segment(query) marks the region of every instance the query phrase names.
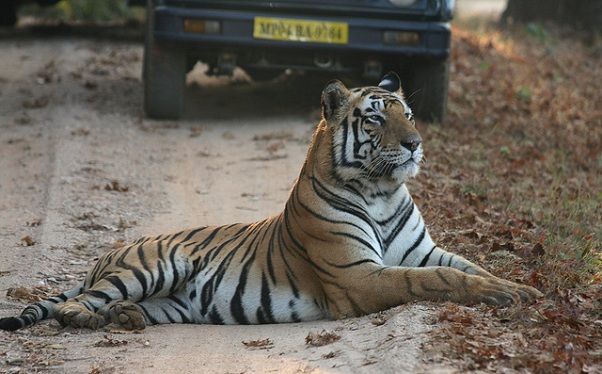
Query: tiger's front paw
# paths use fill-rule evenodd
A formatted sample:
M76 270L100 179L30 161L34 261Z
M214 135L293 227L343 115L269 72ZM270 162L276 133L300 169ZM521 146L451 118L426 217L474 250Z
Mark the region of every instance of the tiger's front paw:
M495 277L468 276L467 282L469 286L469 290L467 296L467 301L476 303L483 302L490 305L499 306L507 306L513 304L517 304L521 302L533 302L535 299L544 296L541 292L531 286L522 285Z
M544 294L535 288L530 286L524 285L510 281L495 277L493 278L502 283L511 289L515 290L516 293L518 293L522 302L530 303L534 301L538 298L544 297Z

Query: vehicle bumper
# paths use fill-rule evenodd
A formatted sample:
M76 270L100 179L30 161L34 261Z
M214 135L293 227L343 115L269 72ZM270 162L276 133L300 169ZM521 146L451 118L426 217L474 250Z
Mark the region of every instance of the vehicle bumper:
M448 23L428 22L417 22L350 17L331 17L301 16L297 14L249 12L250 11L194 9L163 6L157 6L155 10L155 19L154 38L161 43L181 43L194 50L241 47L262 50L286 50L324 52L334 54L340 53L345 54L361 52L374 55L431 57L432 58L444 58L449 55L450 45L450 29ZM346 22L349 26L349 34L348 43L343 45L322 43L266 40L253 38L254 17L269 17ZM218 20L221 24L221 33L212 35L184 32L184 19ZM420 35L419 43L412 45L392 45L383 43L383 34L384 30L414 32Z

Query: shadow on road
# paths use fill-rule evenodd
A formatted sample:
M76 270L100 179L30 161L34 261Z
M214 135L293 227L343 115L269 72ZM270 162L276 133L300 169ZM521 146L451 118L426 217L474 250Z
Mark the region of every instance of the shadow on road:
M125 24L112 25L108 24L78 23L66 23L58 22L30 23L14 28L4 28L0 27L0 39L14 39L19 40L69 38L75 38L95 40L110 40L116 42L144 42L144 24L137 22L132 22Z
M186 90L185 107L185 118L190 119L196 118L211 119L232 119L237 117L254 118L277 116L297 115L314 117L318 115L321 91L326 81L325 77L288 76L281 80L274 82L228 84L217 86L206 86L192 85Z
M190 84L186 89L183 119L191 120L202 119L219 119L256 118L278 116L308 116L315 120L319 114L320 96L323 87L328 80L342 77L329 74L318 75L314 74L301 75L291 74L271 82L260 82L220 79L221 83L208 85ZM106 56L116 66L130 66L134 63L140 65L137 69L142 70L141 60L144 36L141 25L136 24L117 26L83 25L59 24L55 25L31 25L10 29L0 30L0 38L5 41L12 40L25 43L38 41L71 40L80 42L83 40L90 49L107 50L107 55L115 44L122 50L131 48L140 56L135 62L131 59L119 60L119 56ZM86 100L99 111L128 115L142 116L143 84L140 73L139 77L127 76L108 76L95 80L96 88ZM210 78L199 81L215 81Z

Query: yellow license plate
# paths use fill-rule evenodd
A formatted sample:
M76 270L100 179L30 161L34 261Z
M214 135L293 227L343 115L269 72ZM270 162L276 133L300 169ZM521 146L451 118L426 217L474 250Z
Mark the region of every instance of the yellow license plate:
M255 17L253 34L254 38L259 39L281 40L303 42L312 42L336 44L348 44L348 24L343 22L312 21L308 20L290 19L263 17Z

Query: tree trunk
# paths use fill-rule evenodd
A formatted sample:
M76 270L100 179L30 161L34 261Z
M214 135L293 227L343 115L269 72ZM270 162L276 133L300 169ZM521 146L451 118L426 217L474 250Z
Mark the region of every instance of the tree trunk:
M602 0L508 0L507 6L502 16L502 23L515 22L550 21L572 25L591 30L600 30L602 27Z

